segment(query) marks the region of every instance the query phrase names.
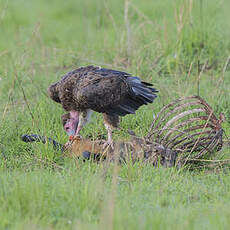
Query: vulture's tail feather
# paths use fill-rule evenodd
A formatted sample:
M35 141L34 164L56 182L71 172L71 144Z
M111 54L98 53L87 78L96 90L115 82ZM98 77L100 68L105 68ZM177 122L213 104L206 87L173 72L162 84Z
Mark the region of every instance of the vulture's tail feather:
M143 100L136 100L131 97L130 97L126 99L125 103L132 107L135 111L136 110L143 104Z
M155 98L155 96L151 94L151 93L147 91L141 90L141 88L136 88L138 87L134 88L133 86L132 90L133 88L133 91L136 95L138 97L145 100L146 102L151 103L152 103Z
M132 85L132 89L134 93L137 98L144 98L148 103L152 103L157 96L153 93L157 92L156 89L148 87L147 87L142 84L133 83Z
M123 102L122 104L107 109L106 113L111 114L115 114L120 116L124 116L127 114L134 114L137 109L141 106L145 104L152 103L157 96L155 93L159 92L154 88L151 88L152 84L144 82L141 82L140 78L136 77L127 77L128 81L133 93L128 96Z
M151 83L146 82L142 81L141 82L141 83L147 86L153 86L153 84Z
M135 114L135 109L130 106L126 104L121 104L123 105L119 105L118 107L123 110L128 112L130 114Z

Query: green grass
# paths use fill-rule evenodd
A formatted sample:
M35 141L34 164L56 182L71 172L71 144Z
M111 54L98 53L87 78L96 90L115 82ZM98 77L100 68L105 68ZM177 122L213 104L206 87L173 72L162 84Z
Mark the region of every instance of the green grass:
M221 229L228 229L230 213L229 209L230 201L229 187L230 177L228 169L194 171L158 168L142 164L115 166L72 159L64 159L49 146L40 144L26 144L21 142L20 135L27 133L37 133L51 137L64 144L67 138L61 126L60 117L63 113L62 108L47 97L47 89L49 84L58 80L66 72L83 65L94 64L129 72L153 83L160 92L154 104L141 108L135 116L126 116L120 124L125 131L115 132L115 139L127 138L126 130L130 128L141 136L145 135L152 120L153 113L157 113L163 105L181 96L200 94L213 108L216 114L223 112L228 120L223 125L226 134L230 136L230 63L228 62L230 54L230 5L228 0L195 0L134 1L114 0L109 1L91 0L46 1L42 0L0 0L0 163L0 229ZM82 136L106 134L100 115L94 113L92 122L83 130ZM230 149L226 144L216 157L220 159L229 157Z
M173 169L165 169L161 168L155 169L149 166L145 167L138 165L133 166L135 171L130 173L126 167L120 168L116 186L112 185L110 175L103 176L104 172L103 167L92 165L88 163L77 167L72 167L68 170L59 171L55 170L39 169L24 173L16 171L10 173L6 172L1 174L1 186L0 190L1 200L1 205L0 209L1 213L1 229L9 227L13 229L45 229L43 227L59 229L109 229L111 225L115 229L223 229L229 227L229 203L230 196L229 189L229 176L222 174L206 174L204 173L196 174L185 172L179 172Z

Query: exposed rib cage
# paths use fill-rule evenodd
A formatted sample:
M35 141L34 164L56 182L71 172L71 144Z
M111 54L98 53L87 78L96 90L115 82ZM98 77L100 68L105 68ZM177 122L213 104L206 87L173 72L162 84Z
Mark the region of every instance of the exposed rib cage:
M148 134L145 138L148 143L156 143L163 147L165 150L170 150L176 153L177 157L177 161L186 161L190 159L197 159L206 156L214 151L219 151L222 147L222 137L223 131L221 127L221 118L220 120L215 116L212 108L203 99L198 96L191 96L176 100L162 108L155 118L151 126Z

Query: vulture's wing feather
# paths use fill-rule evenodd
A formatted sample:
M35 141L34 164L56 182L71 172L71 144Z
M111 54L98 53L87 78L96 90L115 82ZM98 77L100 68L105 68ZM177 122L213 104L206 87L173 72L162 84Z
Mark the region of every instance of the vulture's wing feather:
M61 101L59 97L58 88L58 83L59 82L55 83L49 86L48 90L48 94L52 100L53 100L58 103L61 103Z
M84 106L84 108L95 110L95 111L110 114L115 114L121 116L128 114L134 114L137 109L141 106L145 104L152 103L156 96L157 90L148 86L152 85L151 84L143 82L137 77L133 77L129 74L120 71L105 69L99 69L98 69L89 74L90 79L84 87L77 88L73 90L73 97L75 101Z
M96 111L105 113L107 109L109 109L120 104L129 93L130 90L126 80L116 76L112 76L108 77L99 75L101 76L94 76L94 78L87 82L87 84L83 87L77 87L73 89L73 99L80 105L86 109L91 109Z
M125 72L120 71L116 70L109 69L103 68L98 68L94 71L97 73L103 76L108 76L106 77L111 76L131 76L131 75Z
M61 103L64 109L68 111L74 110L79 111L89 109L106 114L124 116L127 114L133 114L141 106L145 104L152 103L156 96L157 89L152 88L152 84L142 81L139 77L120 71L90 66L89 66L76 69L63 76L61 80L56 83L51 85L48 90L49 96L55 101Z

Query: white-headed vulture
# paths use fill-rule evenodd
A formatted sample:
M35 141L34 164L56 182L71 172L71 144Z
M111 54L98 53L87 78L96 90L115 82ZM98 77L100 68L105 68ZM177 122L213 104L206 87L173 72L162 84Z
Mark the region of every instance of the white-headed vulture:
M82 128L89 120L92 111L103 113L104 123L108 133L108 139L106 144L112 144L112 128L118 128L119 122L119 116L124 116L128 114L134 114L137 109L141 106L153 102L156 97L157 89L152 88L152 84L144 82L140 78L124 72L92 66L77 68L63 76L61 80L51 85L48 89L49 96L56 102L60 103L65 110L69 112L69 113L62 116L64 127L69 136L78 136Z

